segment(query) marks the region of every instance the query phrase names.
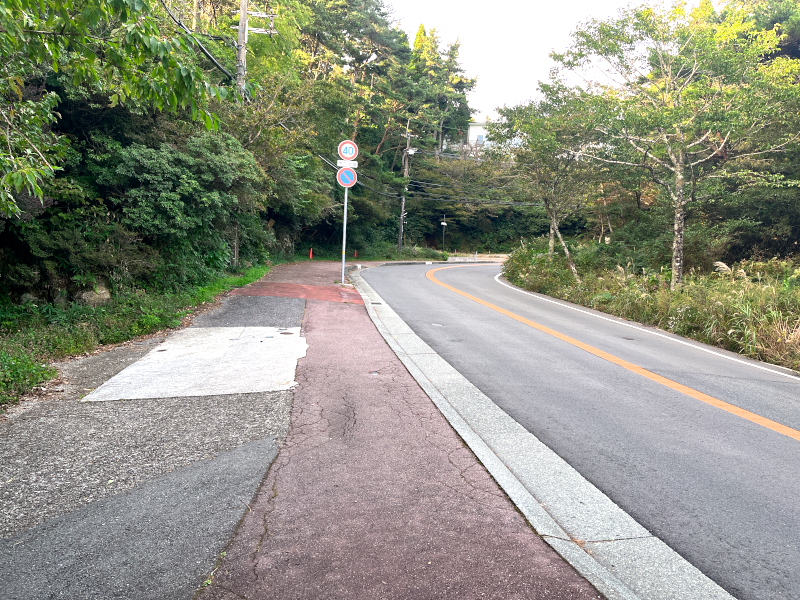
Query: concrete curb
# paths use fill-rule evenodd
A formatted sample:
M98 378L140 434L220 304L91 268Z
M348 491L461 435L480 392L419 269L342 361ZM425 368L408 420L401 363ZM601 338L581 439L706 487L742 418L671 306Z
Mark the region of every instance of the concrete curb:
M438 408L538 533L568 562L609 600L682 600L688 598L702 598L706 600L734 600L732 596L641 526L599 490L498 407L420 339L355 270L350 272L351 279L364 298L368 313L383 337Z

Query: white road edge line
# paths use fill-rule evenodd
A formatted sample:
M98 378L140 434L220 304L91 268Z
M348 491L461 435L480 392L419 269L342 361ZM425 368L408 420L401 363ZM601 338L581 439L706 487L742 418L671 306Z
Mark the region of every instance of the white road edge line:
M796 381L800 378L797 374L784 372L766 366L753 359L748 360L736 358L704 346L702 342L690 341L682 339L644 327L638 324L617 318L613 318L598 314L592 311L583 309L564 301L551 298L525 290L500 280L502 272L493 278L499 284L510 289L545 302L551 303L590 316L634 329L648 334L666 339L678 344L682 344L718 357L789 378Z
M560 555L609 600L675 600L679 598L702 598L706 600L736 600L732 596L660 540L652 535L556 454L504 412L426 344L369 285L356 270L350 276L363 299L369 316L385 340L422 388L536 531Z

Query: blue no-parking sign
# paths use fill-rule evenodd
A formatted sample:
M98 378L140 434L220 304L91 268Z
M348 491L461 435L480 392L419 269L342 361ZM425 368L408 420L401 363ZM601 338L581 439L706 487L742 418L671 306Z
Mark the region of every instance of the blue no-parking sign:
M352 187L356 184L357 180L357 175L355 170L349 167L345 167L338 170L337 175L337 182L342 186L346 188Z

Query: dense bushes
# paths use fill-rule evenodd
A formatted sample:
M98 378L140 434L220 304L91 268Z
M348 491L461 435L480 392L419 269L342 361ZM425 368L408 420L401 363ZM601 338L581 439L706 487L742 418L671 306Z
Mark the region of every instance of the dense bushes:
M26 291L53 301L68 302L75 291L103 281L117 288L134 285L171 289L203 283L228 268L236 245L242 262L264 262L273 235L258 216L269 206L269 181L253 157L232 137L221 133L201 132L188 136L181 145L167 144L151 147L136 143L126 146L100 137L82 158L75 158L77 176L56 179L48 190L48 205L24 204L22 217L5 220L5 230L0 232L0 292L19 298Z
M157 250L165 264L154 272L154 278L163 284L201 283L230 264L234 246L238 242L240 255L251 262L266 259L270 233L259 220L247 218L267 209L267 178L252 154L243 149L235 139L227 134L203 132L190 137L181 149L164 143L155 149L133 143L99 165L97 183L108 195L122 225L140 235L147 244Z

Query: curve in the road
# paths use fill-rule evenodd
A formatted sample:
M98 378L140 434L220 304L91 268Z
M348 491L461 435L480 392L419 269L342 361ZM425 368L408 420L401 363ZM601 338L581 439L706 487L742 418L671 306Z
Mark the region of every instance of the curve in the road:
M439 409L538 533L609 600L674 600L679 599L730 600L734 598L636 522L598 489L494 403L427 345L371 287L356 270L351 276L364 297L367 310L384 338Z
M477 430L493 452L520 480L563 528L643 599L713 598L707 590L671 588L679 579L662 558L643 563L639 549L662 540L729 593L743 600L800 600L800 522L796 519L800 485L795 475L800 448L792 438L654 382L435 284L424 275L440 265L394 266L369 270L363 274L378 293L366 307L379 313L389 342L430 377L432 384L421 383L433 400L440 391L462 416L481 398ZM631 322L501 284L498 265L470 265L469 269L440 270L435 276L447 284L708 395L800 431L800 380L795 373ZM518 442L526 436L506 437L517 424L533 435L646 529L635 539L628 529L595 531L594 504L576 489L561 494L541 489L538 483L555 478L552 463L539 460L535 443L524 450ZM477 389L458 389L450 382L460 374ZM628 544L631 560L621 560L615 551ZM439 357L450 364L434 364ZM398 313L389 313L385 301Z
M540 324L441 281L434 275L439 271L462 267L448 266L428 271L425 276L434 283L495 311L540 331L641 376L698 400L796 440L800 441L800 432L787 426L699 391L680 383L664 377L635 364L548 327Z

